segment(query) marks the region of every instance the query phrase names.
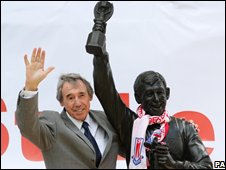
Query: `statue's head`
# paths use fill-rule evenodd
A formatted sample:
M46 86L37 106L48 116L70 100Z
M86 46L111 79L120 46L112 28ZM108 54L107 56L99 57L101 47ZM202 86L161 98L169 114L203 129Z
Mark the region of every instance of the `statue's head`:
M151 71L147 71L142 73L136 78L134 85L134 92L135 98L138 104L141 104L143 108L146 113L152 116L159 116L164 112L166 105L167 101L169 98L170 90L167 86L165 80L163 76L157 72Z

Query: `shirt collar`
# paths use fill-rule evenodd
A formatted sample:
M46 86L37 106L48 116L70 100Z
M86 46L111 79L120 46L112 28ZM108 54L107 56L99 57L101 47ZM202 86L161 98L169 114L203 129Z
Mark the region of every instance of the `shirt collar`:
M77 125L75 126L79 128L79 130L81 130L83 121L75 119L76 118L71 117L69 113L66 111L66 113L69 118L73 123L75 125ZM87 114L87 116L88 116L88 115Z
M97 128L97 125L94 121L90 116L91 115L87 114L86 119L84 121L86 121L89 125L89 127L91 131L94 130L94 132ZM66 110L66 113L69 118L79 129L80 131L82 128L83 121L79 120L76 119L70 116L70 115Z

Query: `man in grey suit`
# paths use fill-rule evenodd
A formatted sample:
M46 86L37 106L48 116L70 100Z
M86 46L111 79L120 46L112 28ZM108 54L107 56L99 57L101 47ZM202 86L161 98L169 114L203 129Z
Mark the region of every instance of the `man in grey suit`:
M60 115L57 111L42 111L39 115L38 104L38 85L55 67L50 67L46 70L44 69L45 51L40 48L38 49L35 48L32 53L31 62L28 61L27 55L24 56L24 60L26 67L26 75L25 88L20 92L17 103L16 120L21 133L25 137L37 146L39 147L43 155L46 168L57 169L61 168L72 169L84 169L82 168L91 169L111 169L116 167L117 154L119 149L118 136L103 112L99 111L90 110L90 104L93 94L93 90L88 81L87 81L79 75L71 73L60 76L57 88L57 99L64 108Z

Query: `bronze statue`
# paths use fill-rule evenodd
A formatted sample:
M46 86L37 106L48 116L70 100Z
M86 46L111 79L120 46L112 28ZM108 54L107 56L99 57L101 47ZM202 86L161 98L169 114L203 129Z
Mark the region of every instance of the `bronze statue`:
M187 121L170 116L166 110L166 104L171 92L163 76L155 71L146 71L138 76L134 84L134 93L137 103L140 104L136 112L133 111L124 104L119 95L115 86L109 61L108 53L106 52L105 33L106 26L105 22L95 22L94 28L99 24L104 29L93 29L93 31L88 38L86 48L87 52L94 55L93 63L94 65L94 73L93 71L95 92L103 108L108 119L119 135L119 141L122 147L120 151L126 158L127 166L130 168L164 169L201 169L212 168L212 163L200 138L194 126ZM102 4L108 4L106 1Z

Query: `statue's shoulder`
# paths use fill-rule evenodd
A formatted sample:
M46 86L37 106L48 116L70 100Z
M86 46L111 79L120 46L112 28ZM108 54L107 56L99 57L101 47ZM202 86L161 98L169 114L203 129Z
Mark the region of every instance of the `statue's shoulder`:
M184 130L190 123L186 120L182 118L178 118L173 116L170 116L170 122L171 124L175 124L180 131Z

